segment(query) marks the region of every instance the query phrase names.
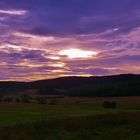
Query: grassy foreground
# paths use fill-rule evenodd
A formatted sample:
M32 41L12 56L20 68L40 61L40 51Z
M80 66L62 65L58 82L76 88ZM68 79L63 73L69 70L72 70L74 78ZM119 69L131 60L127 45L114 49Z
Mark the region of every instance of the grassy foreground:
M14 104L2 103L0 106L0 140L119 140L140 140L140 105L119 105L117 109L105 109L99 104L71 104L49 105L27 104Z

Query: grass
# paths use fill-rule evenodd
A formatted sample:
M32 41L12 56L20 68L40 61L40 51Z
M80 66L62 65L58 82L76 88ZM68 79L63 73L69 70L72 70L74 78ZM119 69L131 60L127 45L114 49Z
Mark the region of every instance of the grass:
M140 136L139 131L140 133L140 126L139 128L140 122L139 118L140 116L140 112L130 113L126 112L128 113L116 113L114 114L110 113L99 115L90 116L84 117L73 117L64 119L56 120L42 121L38 121L30 123L28 123L24 125L18 125L13 127L3 128L0 132L0 139L3 140L55 140L78 140L76 139L85 140L119 140L139 140Z
M101 107L99 105L91 104L68 104L62 105L64 104L56 105L49 105L31 104L25 104L7 103L1 103L0 106L0 127L9 126L27 122L39 120L45 120L60 119L69 117L80 116L87 116L95 114L100 114L108 112L106 111L110 112L112 110L105 110Z
M74 104L76 103L67 104L49 105L33 104L0 103L0 140L94 140L119 140L139 140L140 136L139 131L140 133L140 104L120 104L117 109L104 109L101 104L88 103L84 103Z

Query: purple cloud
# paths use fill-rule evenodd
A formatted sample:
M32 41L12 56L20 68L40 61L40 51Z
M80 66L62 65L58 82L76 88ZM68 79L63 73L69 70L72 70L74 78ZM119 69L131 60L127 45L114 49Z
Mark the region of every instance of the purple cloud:
M136 0L119 0L115 1L109 0L105 1L101 0L69 0L71 1L63 0L60 1L56 0L41 0L37 1L31 0L7 0L3 1L0 1L0 65L0 74L3 75L0 80L21 80L26 81L63 76L76 75L84 76L89 75L105 75L125 73L139 73L140 69L140 38L139 40L140 32L140 2ZM59 52L62 50L74 49L73 48L79 49L83 51L92 51L97 53L97 55L82 59L81 58L75 59L69 59L68 57L60 55Z

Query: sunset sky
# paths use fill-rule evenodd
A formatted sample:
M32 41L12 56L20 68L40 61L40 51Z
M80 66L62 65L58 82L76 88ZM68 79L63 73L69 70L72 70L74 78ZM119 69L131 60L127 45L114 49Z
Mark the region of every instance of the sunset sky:
M140 0L1 0L0 3L0 80L7 80L30 81L51 78L66 76L94 76L109 75L129 73L133 73L137 74L140 73Z

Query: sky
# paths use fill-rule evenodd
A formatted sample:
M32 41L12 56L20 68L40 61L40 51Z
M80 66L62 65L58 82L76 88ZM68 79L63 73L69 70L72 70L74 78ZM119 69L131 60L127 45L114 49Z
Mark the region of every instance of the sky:
M67 76L95 76L110 75L130 73L139 74L140 72L140 0L1 0L0 3L0 81L6 80L29 81Z

